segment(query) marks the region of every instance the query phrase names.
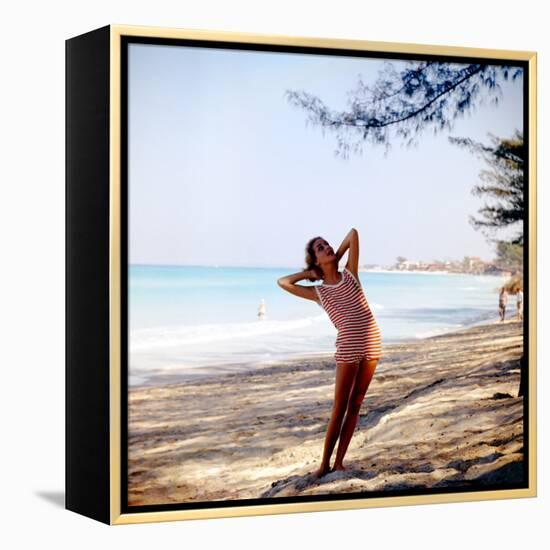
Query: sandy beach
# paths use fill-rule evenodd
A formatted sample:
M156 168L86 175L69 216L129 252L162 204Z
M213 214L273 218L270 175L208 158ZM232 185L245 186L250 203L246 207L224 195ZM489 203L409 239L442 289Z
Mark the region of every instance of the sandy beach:
M523 399L517 396L520 379L519 360L523 352L522 323L509 321L484 325L408 343L384 346L384 358L379 364L362 407L361 414L344 462L347 470L315 479L312 475L319 464L333 399L335 368L334 359L317 357L283 362L250 372L218 375L203 380L152 387L137 387L129 390L129 472L129 505L160 504L324 494L398 490L410 488L457 487L521 481L523 468Z

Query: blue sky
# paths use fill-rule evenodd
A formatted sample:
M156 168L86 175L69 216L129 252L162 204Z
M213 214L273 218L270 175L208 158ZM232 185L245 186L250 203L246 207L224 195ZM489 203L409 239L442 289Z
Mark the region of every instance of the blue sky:
M491 260L493 253L483 234L473 229L467 220L483 203L470 192L485 164L466 150L449 144L447 132L434 136L426 131L416 148L406 149L396 144L386 157L383 148L365 145L363 155L344 160L333 155L337 145L334 135L306 123L306 113L292 106L284 97L285 90L304 90L321 98L332 110L346 109L347 92L355 89L359 75L366 82L374 81L383 61L345 57L131 44L129 52L129 248L130 263L156 264L302 267L306 240L320 234L336 248L352 226L360 231L360 264L391 264L399 254L413 260L451 259L471 255ZM503 85L503 95L497 107L488 102L458 121L450 134L488 142L488 133L508 137L517 129L522 130L522 78Z

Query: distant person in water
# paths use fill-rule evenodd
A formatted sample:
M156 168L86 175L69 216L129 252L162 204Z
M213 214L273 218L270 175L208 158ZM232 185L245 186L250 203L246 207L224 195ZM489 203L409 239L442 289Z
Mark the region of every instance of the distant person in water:
M277 283L285 290L297 296L317 302L326 312L338 331L335 356L336 368L334 398L330 420L327 427L321 463L313 475L320 477L330 472L330 459L338 438L339 442L332 471L345 470L343 460L355 428L363 401L381 355L381 340L380 331L362 289L358 274L359 252L359 238L357 230L352 228L336 252L323 237L315 237L306 244L306 270L280 278ZM314 282L323 279L323 284L310 286L297 285L296 282L305 279ZM349 248L347 265L342 271L338 271L339 261Z
M259 320L263 320L265 316L266 310L265 301L262 297L258 312L258 318Z
M523 320L523 293L521 289L518 289L516 296L517 318L519 321Z
M505 320L505 313L507 302L507 295L506 291L504 287L502 287L499 294L499 310L500 320L501 322Z

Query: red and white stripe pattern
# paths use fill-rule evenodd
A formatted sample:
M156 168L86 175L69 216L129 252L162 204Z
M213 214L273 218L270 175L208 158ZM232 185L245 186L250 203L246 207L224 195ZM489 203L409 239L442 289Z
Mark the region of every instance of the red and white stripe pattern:
M381 355L381 336L380 331L358 280L348 269L344 268L340 282L332 285L324 284L314 286L318 295L321 305L338 331L335 356L336 362L359 362L364 356L368 359L379 359Z

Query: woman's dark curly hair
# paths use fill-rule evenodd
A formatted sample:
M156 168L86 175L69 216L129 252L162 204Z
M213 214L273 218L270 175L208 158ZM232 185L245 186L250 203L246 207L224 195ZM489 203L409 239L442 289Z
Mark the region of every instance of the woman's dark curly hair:
M313 269L318 273L319 278L323 278L323 272L321 268L315 264L316 259L316 255L313 246L314 242L318 239L323 237L318 236L309 240L305 248L305 258L306 268L303 270L305 271ZM315 281L312 279L308 278L311 283Z

